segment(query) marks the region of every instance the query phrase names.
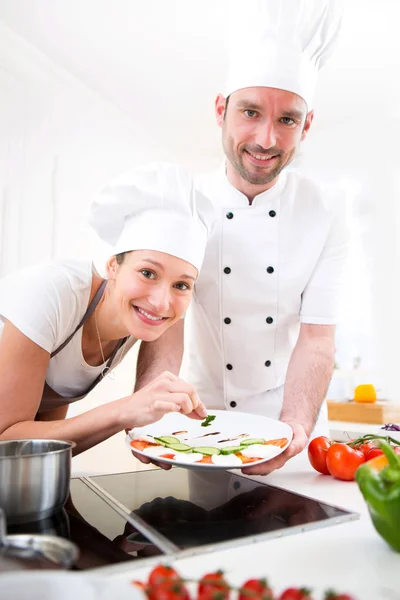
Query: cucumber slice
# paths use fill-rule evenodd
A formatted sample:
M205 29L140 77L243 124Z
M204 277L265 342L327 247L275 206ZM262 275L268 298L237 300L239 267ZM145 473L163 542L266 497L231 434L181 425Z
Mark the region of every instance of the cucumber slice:
M245 447L241 446L231 446L229 447L221 448L220 452L222 456L223 455L227 455L239 452Z
M161 436L159 437L155 437L154 439L162 443L163 444L169 444L180 443L179 439L173 436Z
M198 446L200 447L194 447L192 451L201 453L206 456L219 455L221 450L215 447L202 447Z
M265 441L265 439L259 438L250 438L246 440L242 440L241 443L242 446L247 446L255 444L263 444Z
M190 446L185 444L179 443L176 443L172 444L168 444L167 447L178 452L189 452L193 451L193 448Z

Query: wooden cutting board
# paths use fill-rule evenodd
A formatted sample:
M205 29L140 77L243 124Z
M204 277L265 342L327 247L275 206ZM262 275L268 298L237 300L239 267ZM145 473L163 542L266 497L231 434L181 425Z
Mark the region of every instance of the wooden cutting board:
M400 425L400 404L384 401L378 401L375 403L359 403L354 401L342 402L331 401L327 400L328 412L328 420L375 424L380 424L395 423Z

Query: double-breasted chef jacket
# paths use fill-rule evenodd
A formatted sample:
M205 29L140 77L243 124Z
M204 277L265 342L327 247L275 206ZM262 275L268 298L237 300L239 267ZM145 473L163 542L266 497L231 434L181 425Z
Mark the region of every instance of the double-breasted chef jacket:
M250 206L247 197L229 183L223 167L213 172L197 178L196 187L211 199L219 217L209 240L204 263L198 280L187 323L190 329L189 380L196 386L203 401L210 408L249 412L278 418L282 405L284 384L290 358L299 334L300 323L331 325L336 323L348 242L345 204L342 195L324 190L316 183L296 172L283 172L273 187L255 197Z

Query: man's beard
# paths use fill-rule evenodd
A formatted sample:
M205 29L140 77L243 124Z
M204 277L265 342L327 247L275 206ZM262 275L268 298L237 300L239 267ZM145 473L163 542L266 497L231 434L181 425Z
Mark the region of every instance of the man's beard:
M267 151L265 150L250 150L254 154L258 154L271 157L277 156L274 167L265 172L261 167L258 171L256 166L254 170L250 170L244 165L243 155L246 149L242 150L240 155L233 152L224 139L223 144L224 150L227 157L234 168L243 179L253 185L266 185L278 177L281 172L293 159L296 152L296 148L293 148L289 153L283 154L278 148L272 148ZM229 137L227 141L229 143Z
M285 166L286 163L283 160L280 154L274 167L266 172L261 169L258 171L251 171L246 168L243 161L242 156L234 156L234 162L230 159L234 167L243 179L251 184L258 185L265 185L276 179Z

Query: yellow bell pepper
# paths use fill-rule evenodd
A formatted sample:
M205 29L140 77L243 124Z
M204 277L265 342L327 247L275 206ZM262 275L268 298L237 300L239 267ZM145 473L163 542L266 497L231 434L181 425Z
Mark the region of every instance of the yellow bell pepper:
M355 387L354 393L354 401L362 403L372 403L376 402L377 398L375 387L371 384L362 384Z

